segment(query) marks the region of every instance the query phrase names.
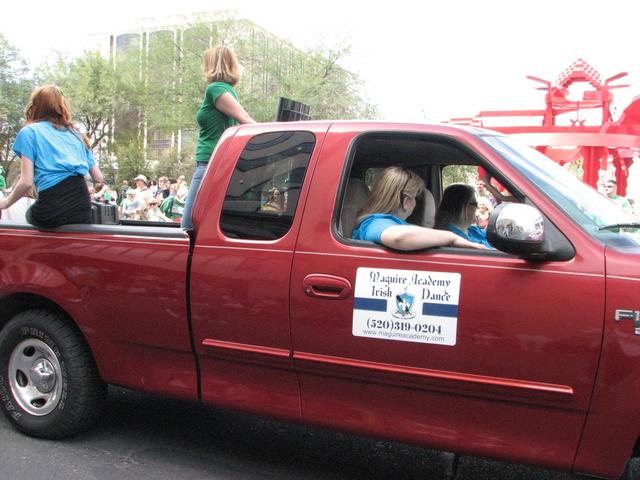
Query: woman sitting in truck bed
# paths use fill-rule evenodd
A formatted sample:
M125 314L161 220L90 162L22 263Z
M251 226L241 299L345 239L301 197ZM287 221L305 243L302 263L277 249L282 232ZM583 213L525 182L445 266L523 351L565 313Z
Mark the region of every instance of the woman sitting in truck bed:
M17 134L13 147L14 152L21 158L21 175L9 197L0 201L0 210L8 208L25 195L34 184L38 194L37 200L26 213L26 220L34 226L51 227L74 223L92 223L90 194L84 177L89 172L94 182L105 183L103 176L93 158L88 139L77 130L71 121L71 113L61 92L56 86L46 85L33 91L25 112L27 123Z
M353 231L352 238L359 240L366 240L381 244L397 250L413 250L443 246L449 246L466 248L485 249L482 245L471 242L449 231L437 230L410 224L406 221L416 207L416 199L425 189L424 181L414 172L394 165L385 169L378 177L373 186L367 202L359 214L357 226Z

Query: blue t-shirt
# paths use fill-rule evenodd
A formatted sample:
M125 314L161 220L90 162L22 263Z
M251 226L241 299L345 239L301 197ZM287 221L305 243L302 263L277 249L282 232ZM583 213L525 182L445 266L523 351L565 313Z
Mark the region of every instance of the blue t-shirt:
M20 157L25 156L34 163L34 183L38 192L51 188L68 177L76 175L85 176L95 163L91 150L87 149L79 134L73 132L67 129L58 129L46 120L29 124L20 130L13 145L13 151Z
M481 244L491 249L496 249L487 241L486 231L476 225L471 225L465 232L459 228L449 224L446 228L450 231L463 238L471 242Z
M391 214L371 214L364 218L356 228L352 231L352 238L358 240L366 240L381 244L381 235L384 230L392 226L403 225L409 225L407 222Z

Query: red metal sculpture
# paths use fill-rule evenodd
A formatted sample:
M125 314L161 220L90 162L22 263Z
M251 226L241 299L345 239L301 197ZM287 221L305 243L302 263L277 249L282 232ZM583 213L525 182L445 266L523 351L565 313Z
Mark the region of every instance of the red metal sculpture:
M613 98L612 89L626 87L630 85L611 85L615 81L625 76L628 72L622 72L608 78L602 83L599 72L582 59L578 59L562 72L555 83L533 76L526 77L545 86L537 88L546 91L546 109L539 110L482 111L470 118L453 118L448 122L485 127L508 134L515 135L562 165L582 160L582 180L596 189L599 178L599 169L606 170L610 159L615 169L619 195L626 195L628 171L633 161L633 152L640 149L640 97L634 99L625 109L618 119L614 122L611 110ZM543 117L540 125L523 126L487 125L499 117ZM569 87L575 83L588 83L579 99L569 99ZM594 124L587 124L584 112L601 108L601 118ZM557 124L561 118L566 125ZM567 119L568 114L574 115Z

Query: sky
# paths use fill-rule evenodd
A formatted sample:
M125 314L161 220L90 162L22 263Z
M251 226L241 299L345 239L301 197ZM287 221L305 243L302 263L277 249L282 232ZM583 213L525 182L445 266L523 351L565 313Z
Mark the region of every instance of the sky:
M225 11L249 20L302 48L351 46L351 53L340 63L361 77L363 97L377 105L382 118L390 120L439 122L454 117L468 117L482 110L544 108L544 96L526 76L531 75L552 81L577 58L582 58L598 70L603 79L626 70L630 75L615 83L630 83L632 87L614 90L617 114L640 92L640 56L638 50L637 0L465 0L398 0L383 2L275 0L179 0L167 1L113 0L106 2L32 0L4 2L0 12L0 30L33 66L50 57L55 50L78 56L86 48L91 49L109 33L121 33L135 28L150 18L170 17L198 12Z

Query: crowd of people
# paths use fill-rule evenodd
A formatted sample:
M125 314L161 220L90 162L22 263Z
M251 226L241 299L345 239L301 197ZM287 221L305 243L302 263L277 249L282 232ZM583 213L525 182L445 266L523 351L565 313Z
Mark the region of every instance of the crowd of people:
M118 208L119 218L123 220L149 221L156 222L181 222L187 193L189 188L183 175L175 179L163 175L154 180L149 180L144 174L138 174L131 183L127 180L122 181L120 190L116 191L114 187L98 183L89 189L93 201L114 205Z

